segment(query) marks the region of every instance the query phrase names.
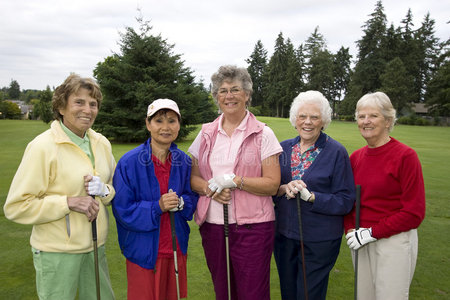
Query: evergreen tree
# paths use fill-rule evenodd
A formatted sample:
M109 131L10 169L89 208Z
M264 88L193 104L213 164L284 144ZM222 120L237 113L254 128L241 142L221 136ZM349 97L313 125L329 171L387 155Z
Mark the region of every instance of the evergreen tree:
M314 31L307 39L305 43L305 50L307 82L307 89L320 91L330 102L330 106L333 97L334 75L334 70L333 55L328 50L326 41L323 35L319 31L319 27L316 27Z
M333 89L331 92L331 99L332 103L333 113L337 113L336 103L340 103L343 99L347 92L348 87L350 80L352 70L351 69L351 56L349 52L349 48L341 47L338 52L334 55L333 68L333 79L334 77Z
M416 79L420 89L419 99L423 102L428 84L432 77L432 74L436 71L439 66L439 59L442 46L439 42L439 39L434 36L435 31L434 27L436 22L430 18L429 12L424 18L420 28L416 31L415 38L418 42L419 54L419 60L418 71Z
M290 106L293 100L300 92L304 90L305 86L303 79L303 68L302 45L296 50L293 45L289 38L286 42L286 54L287 64L286 75L284 85L285 92L284 90L285 97L283 97L282 109L281 116L284 117L288 117L289 115Z
M450 52L448 51L442 55L445 57L444 62L435 73L433 78L429 82L426 94L426 105L429 109L430 113L436 116L441 116L450 117L450 56Z
M251 55L246 61L249 65L247 69L252 79L253 85L252 106L258 106L262 105L263 101L263 77L267 64L267 51L262 44L261 40L258 40Z
M119 41L120 52L108 57L104 61L97 64L94 73L101 87L104 98L94 127L112 140L122 142L141 142L149 136L144 121L148 105L153 101L159 98L168 98L174 100L179 106L182 117L179 139L187 135L193 128L187 125L203 123L212 120L216 115L215 108L208 99L209 94L201 83L195 83L190 69L183 66L180 56L172 53L173 46L160 36L151 35L151 27L148 21L138 18L139 32L127 26Z
M413 102L412 100L415 95L413 90L414 80L413 76L409 74L401 59L398 56L386 65L386 70L380 77L382 83L381 90L386 93L389 97L393 105L399 114L407 114L410 110L409 103Z
M334 94L334 67L333 56L328 50L324 50L315 53L310 59L309 62L310 69L309 70L309 80L307 85L309 90L316 90L321 92L330 102L330 106L332 106L331 102L333 98Z
M326 41L324 37L319 31L319 27L317 26L316 26L313 33L309 36L305 42L304 48L305 50L306 57L309 59L313 56L324 50L326 50Z
M412 102L419 102L420 98L421 83L419 69L419 65L420 55L419 51L418 42L414 36L413 23L412 18L413 20L411 9L409 9L405 18L400 22L404 25L401 28L401 32L402 40L399 49L399 57L402 61L405 68L408 74L414 78L414 84L410 87L413 89L413 93L411 99L408 99Z
M8 96L10 100L19 100L21 92L20 91L20 87L19 83L15 80L11 80L10 85L8 91Z
M286 88L285 89L286 71L288 67L287 49L282 32L280 32L276 40L274 48L274 52L268 63L266 72L264 78L264 86L263 90L264 96L264 107L270 109L272 116L278 117L282 116L283 105L288 101L285 94Z
M364 35L362 39L356 42L359 48L358 57L359 60L355 67L355 76L353 79L355 83L361 85L364 94L368 92L377 90L381 85L379 77L384 71L386 63L384 55L383 43L386 32L386 26L387 20L381 0L376 3L375 11L371 15L372 18L367 21L363 28Z
M353 115L356 103L360 97L367 93L378 90L381 86L380 76L385 71L386 61L385 57L386 51L383 44L385 41L387 20L381 0L376 3L374 12L370 15L371 17L363 26L363 37L357 41L358 48L357 61L349 86L349 91L344 100L341 104L339 109L341 114Z
M326 42L324 37L319 31L319 27L317 26L305 42L304 48L305 62L305 70L307 79L307 83L311 81L311 76L313 65L312 65L314 61L315 57L319 55L319 53L326 50Z
M383 46L382 48L384 52L383 55L386 61L390 61L394 59L395 58L400 56L401 50L400 51L402 40L401 29L399 28L395 29L393 24L391 24L391 25L387 30L386 35L383 41Z

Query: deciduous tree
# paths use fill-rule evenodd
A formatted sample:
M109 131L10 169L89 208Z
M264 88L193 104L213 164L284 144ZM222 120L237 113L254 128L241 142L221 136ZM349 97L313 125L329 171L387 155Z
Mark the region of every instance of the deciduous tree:
M47 84L46 90L40 92L38 101L34 104L34 108L33 115L34 119L39 117L43 122L48 123L53 120L52 105L52 101L53 93L48 85Z

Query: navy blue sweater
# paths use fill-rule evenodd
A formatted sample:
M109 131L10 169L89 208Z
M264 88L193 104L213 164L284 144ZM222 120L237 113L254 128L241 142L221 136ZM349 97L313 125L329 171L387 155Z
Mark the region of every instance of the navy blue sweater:
M315 194L315 203L301 201L301 212L304 240L314 242L333 240L341 237L343 233L343 216L350 212L354 204L355 194L354 181L349 157L345 148L338 142L322 132L314 145L323 148L312 164L305 172L302 179L306 184L308 189ZM300 240L297 205L296 199L288 199L283 195L279 197L273 197L275 205L276 221L276 231L288 238ZM282 142L283 153L279 156L281 171L281 185L292 181L291 168L291 161L292 147L300 141L300 136Z

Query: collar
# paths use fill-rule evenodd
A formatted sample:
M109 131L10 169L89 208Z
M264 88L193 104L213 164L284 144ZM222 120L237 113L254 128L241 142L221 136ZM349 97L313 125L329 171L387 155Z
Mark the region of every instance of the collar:
M83 138L80 137L74 133L67 127L64 125L62 121L59 121L61 126L61 127L66 134L72 142L81 147L82 145L87 143L88 145L90 142L89 136L86 132Z
M239 125L235 130L245 131L247 127L247 122L249 118L249 114L247 110L246 113L243 119L240 123ZM222 125L223 117L225 115L221 114L219 117L218 130L220 132L226 134L224 130L223 129Z
M327 134L326 134L322 131L321 131L319 136L315 143L314 142L314 147L323 148L324 148L327 141ZM295 144L299 143L300 139L300 137L298 134L296 137L292 139L292 143L291 146L295 145Z

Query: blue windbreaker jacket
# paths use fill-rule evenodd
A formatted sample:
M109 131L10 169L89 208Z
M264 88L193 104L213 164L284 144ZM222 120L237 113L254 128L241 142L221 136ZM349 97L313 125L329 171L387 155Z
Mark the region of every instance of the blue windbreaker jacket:
M160 219L162 212L159 205L160 191L158 180L155 175L153 163L151 157L150 138L144 143L123 155L117 165L113 179L113 183L116 193L115 197L112 202L112 209L116 220L119 244L123 255L132 262L146 269L154 269L158 252ZM172 160L169 181L169 188L176 192L179 197L183 196L184 204L184 209L175 213L175 225L178 242L183 255L187 253L188 241L190 230L188 221L192 219L198 200L198 195L192 191L190 186L191 160L189 156L177 148L176 144L172 143L169 150L172 156Z

